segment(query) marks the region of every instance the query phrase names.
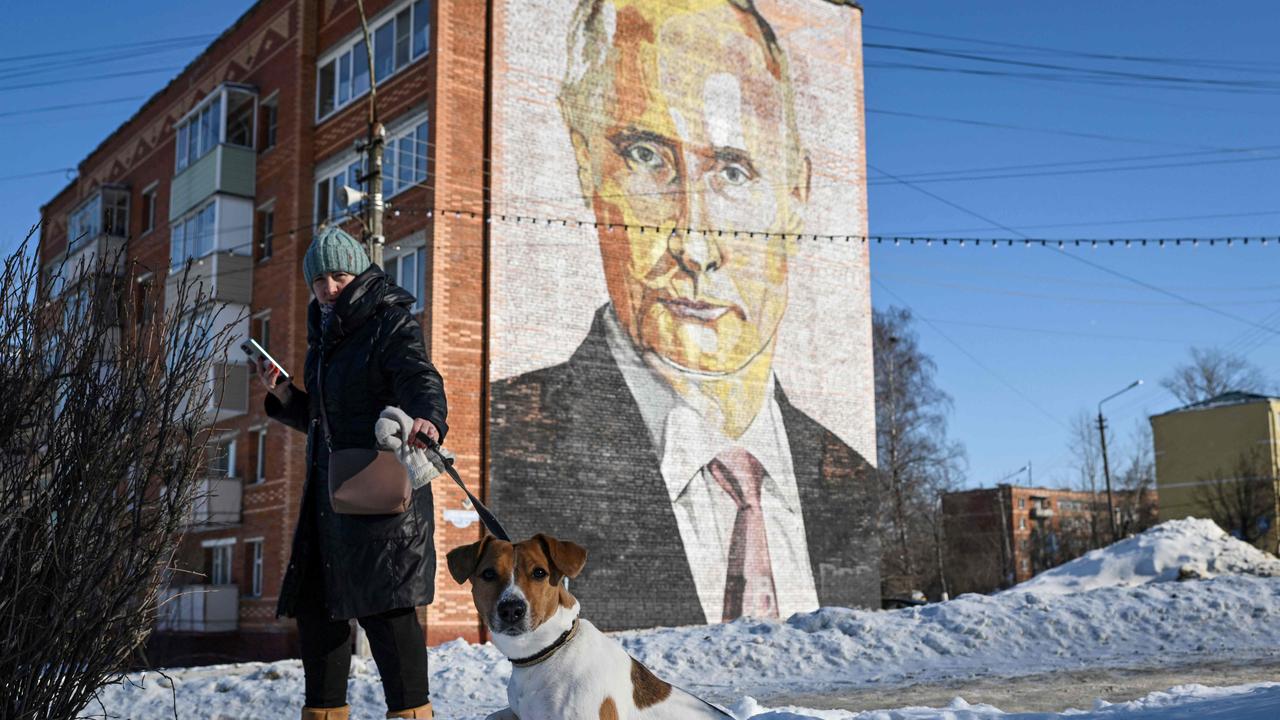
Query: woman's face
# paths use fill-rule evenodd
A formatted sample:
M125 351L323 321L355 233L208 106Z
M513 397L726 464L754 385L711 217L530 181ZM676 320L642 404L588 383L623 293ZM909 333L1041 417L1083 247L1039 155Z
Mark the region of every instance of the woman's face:
M356 277L348 272L336 271L323 273L315 278L312 283L313 293L320 303L326 305L333 305L344 288Z

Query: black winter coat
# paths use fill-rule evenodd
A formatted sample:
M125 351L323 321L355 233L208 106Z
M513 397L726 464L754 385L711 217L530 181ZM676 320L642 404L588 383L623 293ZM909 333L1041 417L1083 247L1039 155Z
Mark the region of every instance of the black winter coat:
M324 404L331 428L333 449L375 446L374 426L381 410L392 404L414 417L427 419L438 428L443 442L447 409L442 378L427 358L419 323L408 311L415 300L388 280L376 264L352 280L337 299L330 327L322 338L319 304L313 299L308 309L308 347L304 375L307 392L289 384L283 402L268 392L265 402L267 415L307 434L308 473L290 561L280 592L277 615L294 616L323 602L332 620L367 616L393 609L424 605L433 600L435 557L432 535L433 507L430 486L415 491L410 509L393 515L334 514L329 501L327 478L329 449L321 423L317 379L323 371ZM319 588L318 578L303 578L308 569L323 575L324 598L306 597L307 589Z

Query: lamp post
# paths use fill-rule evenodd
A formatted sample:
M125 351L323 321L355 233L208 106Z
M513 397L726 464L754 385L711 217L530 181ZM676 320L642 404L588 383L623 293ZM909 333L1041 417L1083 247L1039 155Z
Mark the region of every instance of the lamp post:
M1102 411L1102 404L1126 392L1143 384L1143 379L1138 379L1123 389L1104 398L1098 403L1098 413L1097 420L1100 436L1101 450L1104 467L1104 474L1107 494L1109 523L1112 542L1117 540L1117 529L1115 519L1113 496L1105 433L1105 421Z

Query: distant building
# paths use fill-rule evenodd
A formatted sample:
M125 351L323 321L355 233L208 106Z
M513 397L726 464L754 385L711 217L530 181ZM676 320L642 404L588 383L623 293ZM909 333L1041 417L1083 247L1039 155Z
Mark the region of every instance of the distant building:
M1238 392L1230 392L1151 417L1155 447L1156 477L1163 518L1205 517L1213 519L1228 532L1271 552L1277 552L1280 540L1276 525L1280 504L1280 412L1280 397Z
M1023 487L1001 484L996 487L949 493L942 498L946 552L945 569L950 592L954 595L969 592L990 592L1022 582L1045 570L1064 563L1108 542L1107 499L1105 494L1056 489ZM1124 526L1136 530L1156 523L1156 495L1149 491L1138 494L1131 491L1115 492L1114 503Z

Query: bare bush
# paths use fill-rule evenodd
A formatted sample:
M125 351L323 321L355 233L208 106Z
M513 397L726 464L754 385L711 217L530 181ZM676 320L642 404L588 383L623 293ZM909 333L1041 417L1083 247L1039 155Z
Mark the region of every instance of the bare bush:
M210 366L226 340L227 328L212 328L213 313L192 312L172 317L157 312L149 322L139 322L135 284L119 253L41 276L38 253L29 251L30 234L22 247L5 260L0 283L0 561L0 717L16 719L74 718L91 703L99 687L119 679L131 656L142 647L156 619L158 594L197 488L204 447L205 414L211 399ZM197 308L204 299L181 282L177 308Z

